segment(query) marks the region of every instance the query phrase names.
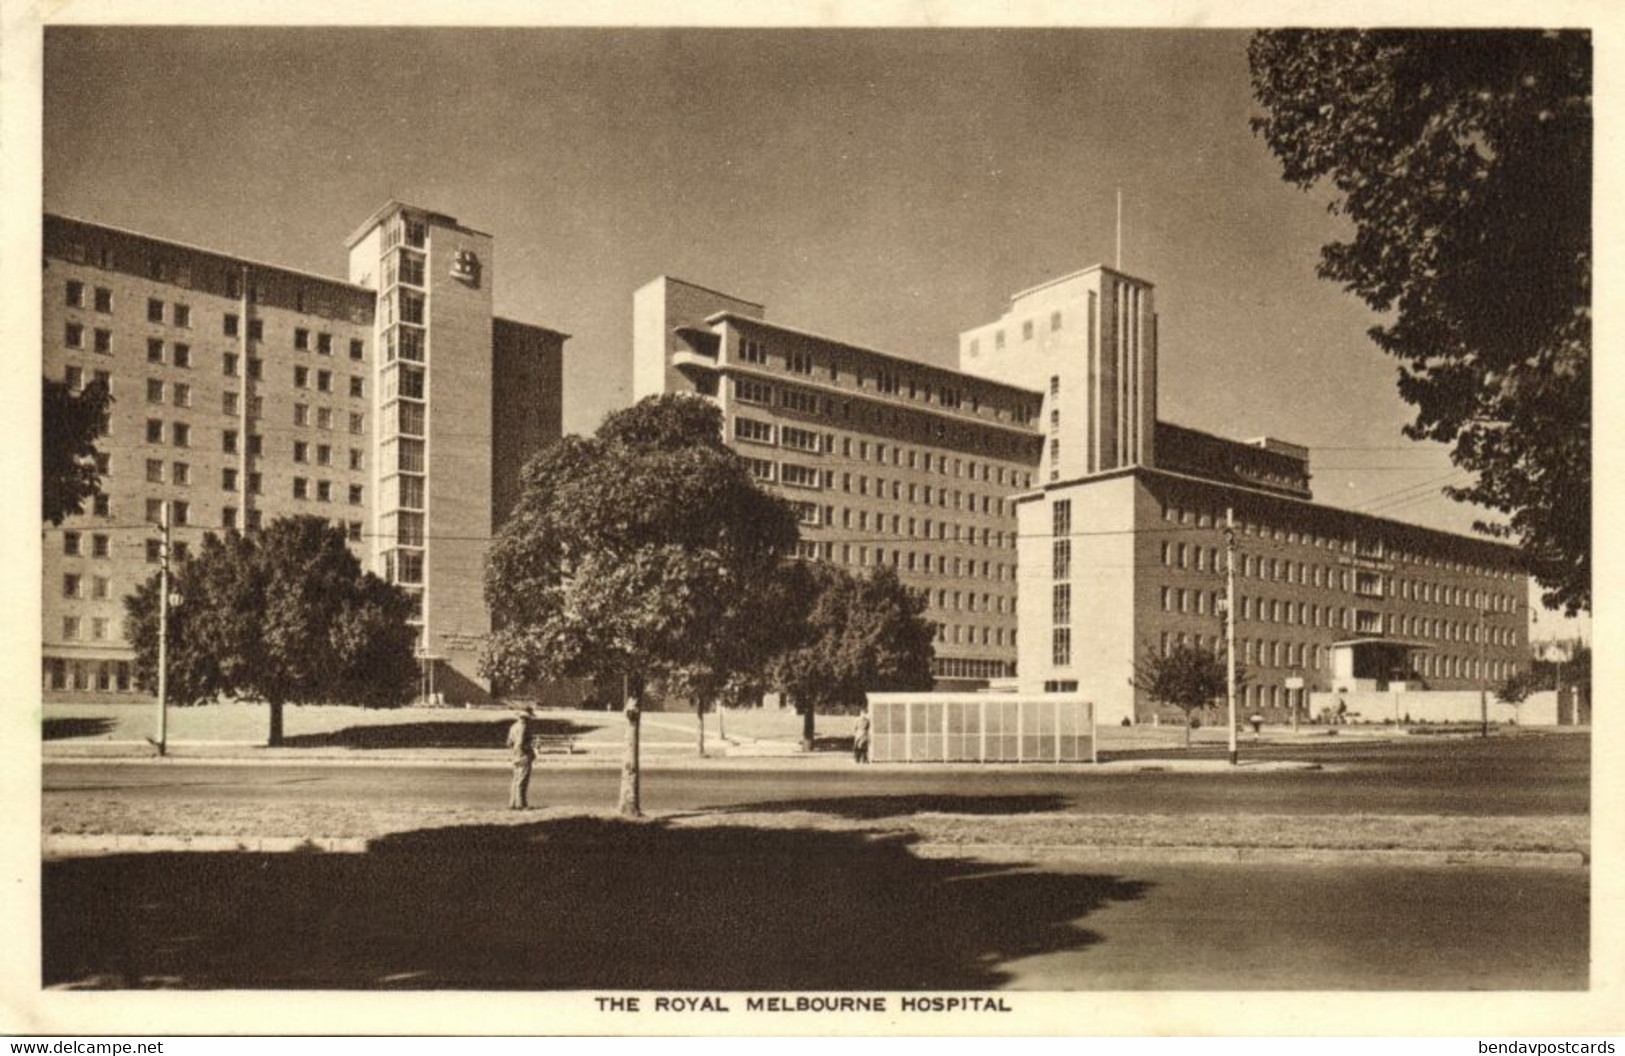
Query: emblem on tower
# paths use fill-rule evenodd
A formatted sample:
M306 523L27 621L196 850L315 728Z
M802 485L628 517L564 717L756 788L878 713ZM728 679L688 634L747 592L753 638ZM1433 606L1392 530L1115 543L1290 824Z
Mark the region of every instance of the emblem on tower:
M480 263L476 254L471 250L460 249L455 252L451 267L451 274L453 278L473 286L477 286L479 282L480 270Z

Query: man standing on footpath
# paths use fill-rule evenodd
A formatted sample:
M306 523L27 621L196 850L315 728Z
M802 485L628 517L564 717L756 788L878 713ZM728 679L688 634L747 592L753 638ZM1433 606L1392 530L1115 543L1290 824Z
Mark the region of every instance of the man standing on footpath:
M507 738L513 771L510 793L509 809L520 810L528 808L528 787L532 770L535 752L532 739L531 720L536 714L534 706L528 706L516 712L516 720L510 728Z

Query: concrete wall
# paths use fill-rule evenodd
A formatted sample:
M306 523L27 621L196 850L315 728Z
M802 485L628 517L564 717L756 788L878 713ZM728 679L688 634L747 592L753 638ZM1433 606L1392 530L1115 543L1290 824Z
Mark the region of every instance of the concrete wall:
M1473 691L1355 691L1341 694L1325 692L1310 694L1310 716L1318 718L1326 708L1336 709L1340 700L1347 705L1349 721L1373 723L1391 722L1436 723L1468 723L1481 721L1480 693ZM1491 692L1486 703L1490 723L1502 724L1520 722L1521 712L1518 706L1498 701ZM1539 708L1529 710L1528 714L1537 719L1541 716ZM1524 724L1552 724L1556 723L1526 722Z
M562 437L562 359L565 334L500 318L493 320L492 335L493 357L491 479L494 527L504 523L520 497L522 468L532 457Z
M766 314L763 305L662 275L635 291L633 298L633 402L662 393L695 391L695 382L670 365L670 354L679 348L679 340L672 331L681 326L705 327L705 318L725 310L758 319Z
M1077 692L1094 703L1098 723L1112 725L1136 715L1131 681L1135 656L1135 480L1127 475L1117 478L1054 488L1018 503L1018 680L1023 693L1043 692L1046 683L1077 681ZM1072 663L1060 667L1053 663L1055 559L1052 531L1055 502L1071 501L1071 593Z
M101 484L109 505L103 517L87 502L85 513L42 533L42 646L45 700L88 699L106 670L114 700L135 697L132 681L117 691L117 669L134 655L123 637L123 599L159 567L148 560L147 542L160 532L129 529L146 520L149 499L187 503L187 525L174 530L175 541L196 549L206 531L220 531L227 508L243 526L254 509L266 524L277 517L308 514L369 529L375 493L369 478L375 424L370 411L373 299L368 292L328 278L257 264L98 225L47 216L42 281L42 365L45 375L62 381L75 370L86 384L105 371L114 395L108 434L98 445L109 461ZM227 433L235 433L239 453L248 451L248 436L259 435L262 453L255 459L223 450ZM74 674L74 666L89 686L51 688L52 669ZM245 270L256 297L245 318L241 283ZM68 283L83 284L83 305L67 304ZM245 467L261 476L260 494L249 495ZM147 422L161 422L162 440L148 442ZM308 349L296 350L293 335L301 328L309 333ZM109 311L96 309L96 289L110 292ZM162 302L161 322L148 319L148 300ZM80 595L67 596L65 576L79 576ZM69 324L82 328L82 344L68 345ZM225 334L226 316L238 316L238 337ZM350 396L350 377L362 377L363 397ZM294 406L308 408L307 425L295 426ZM68 554L65 537L77 532L80 553ZM330 355L317 352L317 337L331 335ZM77 638L65 636L67 617L79 620ZM94 347L98 329L109 335L106 352ZM294 479L304 479L307 498L294 498ZM259 362L259 379L245 377L251 357ZM362 358L350 359L351 339L362 341ZM294 367L306 367L304 388L294 384ZM350 451L360 450L363 469L351 470ZM175 425L188 427L184 446L175 443ZM264 329L260 339L248 338L250 319ZM233 491L225 489L227 469L239 472ZM294 443L304 442L305 463L294 461ZM237 413L226 413L227 393L237 396ZM237 356L235 374L226 374L227 354ZM330 378L329 392L317 387L321 370ZM360 413L359 432L350 432L351 413ZM351 503L350 485L362 486L358 503ZM149 341L160 342L156 360L148 354ZM178 320L176 306L186 306L190 318ZM328 428L319 426L321 409L328 410Z
M427 478L425 608L425 646L430 655L442 658L452 671L436 689L450 701L479 700L488 684L478 673L478 654L491 627L483 595L483 561L493 529L491 459L493 432L492 286L495 278L491 237L431 220L429 224L426 272L428 300ZM468 282L453 276L453 262L461 251L473 251L480 265L475 282Z

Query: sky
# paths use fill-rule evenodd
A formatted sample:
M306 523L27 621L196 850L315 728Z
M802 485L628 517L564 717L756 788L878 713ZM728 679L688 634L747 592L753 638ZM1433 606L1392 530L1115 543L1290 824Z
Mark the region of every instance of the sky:
M1440 497L1439 485L1456 481L1444 447L1402 437L1413 412L1396 394L1397 365L1365 336L1378 319L1354 296L1314 276L1321 245L1347 234L1322 194L1293 188L1248 122L1253 115L1244 32L1221 30L275 29L48 27L44 43L44 200L46 209L310 271L343 276L346 236L390 196L448 214L495 237L494 294L498 314L566 331L565 430L585 433L630 398L631 292L661 273L765 303L769 319L924 361L954 365L958 332L996 318L1016 290L1115 257L1116 193L1122 190L1122 269L1157 284L1161 418L1241 439L1269 435L1310 446L1317 499L1465 533L1481 512Z

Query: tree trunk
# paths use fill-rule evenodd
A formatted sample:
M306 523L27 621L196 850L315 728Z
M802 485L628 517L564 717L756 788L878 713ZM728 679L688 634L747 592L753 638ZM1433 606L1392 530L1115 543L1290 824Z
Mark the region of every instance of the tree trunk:
M283 745L284 731L283 701L272 701L268 704L270 709L268 747L279 747Z
M803 735L802 742L804 750L810 752L814 750L815 736L815 712L809 701L803 712Z
M696 701L696 710L698 729L698 754L702 757L706 756L705 710L703 701Z
M1191 724L1192 716L1188 711L1184 713L1184 743L1187 750L1191 747Z
M628 817L640 817L640 768L639 763L640 741L640 712L635 703L628 701L623 713L628 723L622 769L618 808L620 815Z

